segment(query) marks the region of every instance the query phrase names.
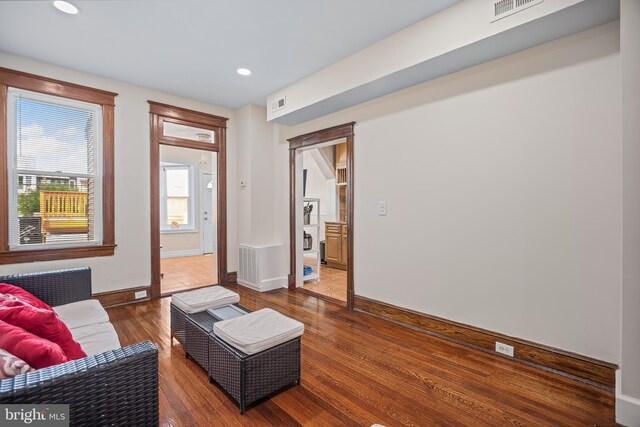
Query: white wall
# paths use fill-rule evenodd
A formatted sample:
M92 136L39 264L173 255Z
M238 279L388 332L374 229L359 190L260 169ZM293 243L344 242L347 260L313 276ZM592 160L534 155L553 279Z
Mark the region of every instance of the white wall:
M281 174L285 173L286 138L353 120L357 122L355 133L355 294L617 363L620 359L621 225L622 185L620 107L619 25L615 22L432 81L293 128L283 129L281 141L275 148ZM282 230L287 220L284 200L289 186L279 185L275 197ZM376 216L376 202L388 201L388 217Z
M236 140L233 110L190 100L145 88L0 52L0 66L110 91L117 92L115 112L115 234L117 246L114 256L61 261L29 263L0 266L0 274L9 274L84 266L90 266L93 270L93 292L103 292L140 286L148 286L150 282L150 219L149 196L150 192L149 169L150 162L149 109L147 100L151 100L222 116L229 118L227 135L228 157L228 267L229 271L237 271L236 205Z
M621 5L621 55L622 101L623 175L624 186L623 201L623 264L622 315L621 370L618 399L616 403L618 422L628 425L640 425L640 241L640 64L640 3L636 0L622 0Z
M274 166L271 158L274 126L266 121L266 109L252 104L251 113L251 120L253 124L252 149L252 170L250 183L252 194L252 244L262 244L283 243L275 238L272 227L274 210L272 196L274 176Z
M238 151L239 155L237 180L246 182L246 187L239 187L237 216L238 220L238 241L243 244L263 245L283 242L274 240L273 222L274 224L273 192L274 184L273 141L277 131L276 126L266 121L266 110L262 107L250 104L236 111L238 135Z
M242 244L250 242L252 231L251 216L252 218L252 194L250 185L254 182L251 175L251 167L253 160L251 150L252 130L251 113L252 105L248 105L236 111L238 151L238 159L240 159L237 165L238 194L237 195L238 202L237 219L238 220L237 229L238 242ZM246 183L244 187L240 187L240 180Z

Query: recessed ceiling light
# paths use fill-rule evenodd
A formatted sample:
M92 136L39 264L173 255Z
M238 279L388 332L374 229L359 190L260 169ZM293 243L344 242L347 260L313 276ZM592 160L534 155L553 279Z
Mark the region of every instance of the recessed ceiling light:
M55 0L53 3L56 8L61 11L68 14L77 14L78 12L78 8L72 4L66 1L60 0Z
M250 70L246 68L238 68L237 71L237 73L243 76L248 76L251 74L251 70Z

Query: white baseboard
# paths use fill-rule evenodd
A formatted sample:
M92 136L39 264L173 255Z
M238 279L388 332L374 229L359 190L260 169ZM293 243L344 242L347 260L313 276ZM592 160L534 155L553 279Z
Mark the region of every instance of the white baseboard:
M161 258L173 258L177 257L194 256L203 255L203 251L200 249L195 249L193 250L175 251L165 252L161 252Z
M288 287L288 281L287 277L277 277L279 278L274 278L262 281L261 292L268 291L280 288L284 288Z
M237 280L238 284L249 288L255 290L260 291L260 287L257 285L249 282L239 278Z
M616 422L622 425L630 427L640 426L640 399L635 398L627 395L622 394L621 389L622 382L621 379L621 370L616 370Z
M626 395L621 394L616 396L616 422L625 426L640 426L640 400Z
M279 277L261 281L260 285L253 284L238 278L238 283L242 285L258 291L263 292L269 291L280 288L284 288L288 286L288 282L287 277Z

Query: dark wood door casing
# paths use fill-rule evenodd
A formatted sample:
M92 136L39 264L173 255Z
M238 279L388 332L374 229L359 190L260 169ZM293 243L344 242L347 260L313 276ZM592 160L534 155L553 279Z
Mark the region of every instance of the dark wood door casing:
M203 150L217 153L217 215L218 219L217 228L217 240L218 284L226 284L230 277L227 268L227 188L226 165L226 118L170 105L149 101L150 109L150 177L151 189L150 194L151 230L151 298L161 297L160 281L160 210L159 189L160 179L159 175L160 145L166 145ZM163 133L164 121L192 126L214 131L215 137L214 143L207 143L172 137L166 137Z
M347 188L346 192L347 218L347 252L346 256L347 262L347 308L353 311L354 303L353 233L354 229L353 219L354 197L353 187L354 181L353 177L354 131L355 122L350 122L321 130L301 135L288 139L289 145L289 175L290 183L289 192L290 210L289 214L290 230L290 270L288 278L289 289L296 290L296 217L297 213L296 198L296 185L295 162L297 150L328 142L339 139L345 138L347 153Z

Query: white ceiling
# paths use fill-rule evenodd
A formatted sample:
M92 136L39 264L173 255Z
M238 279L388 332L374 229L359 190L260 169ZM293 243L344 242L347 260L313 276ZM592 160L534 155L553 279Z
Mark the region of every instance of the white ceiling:
M454 4L459 0L150 0L114 0L72 1L81 11L75 16L63 14L54 8L51 1L23 1L0 1L0 50L210 103L236 109L250 103L264 105L267 95L339 60L397 31ZM254 71L250 77L242 77L236 74L237 67L245 67Z

